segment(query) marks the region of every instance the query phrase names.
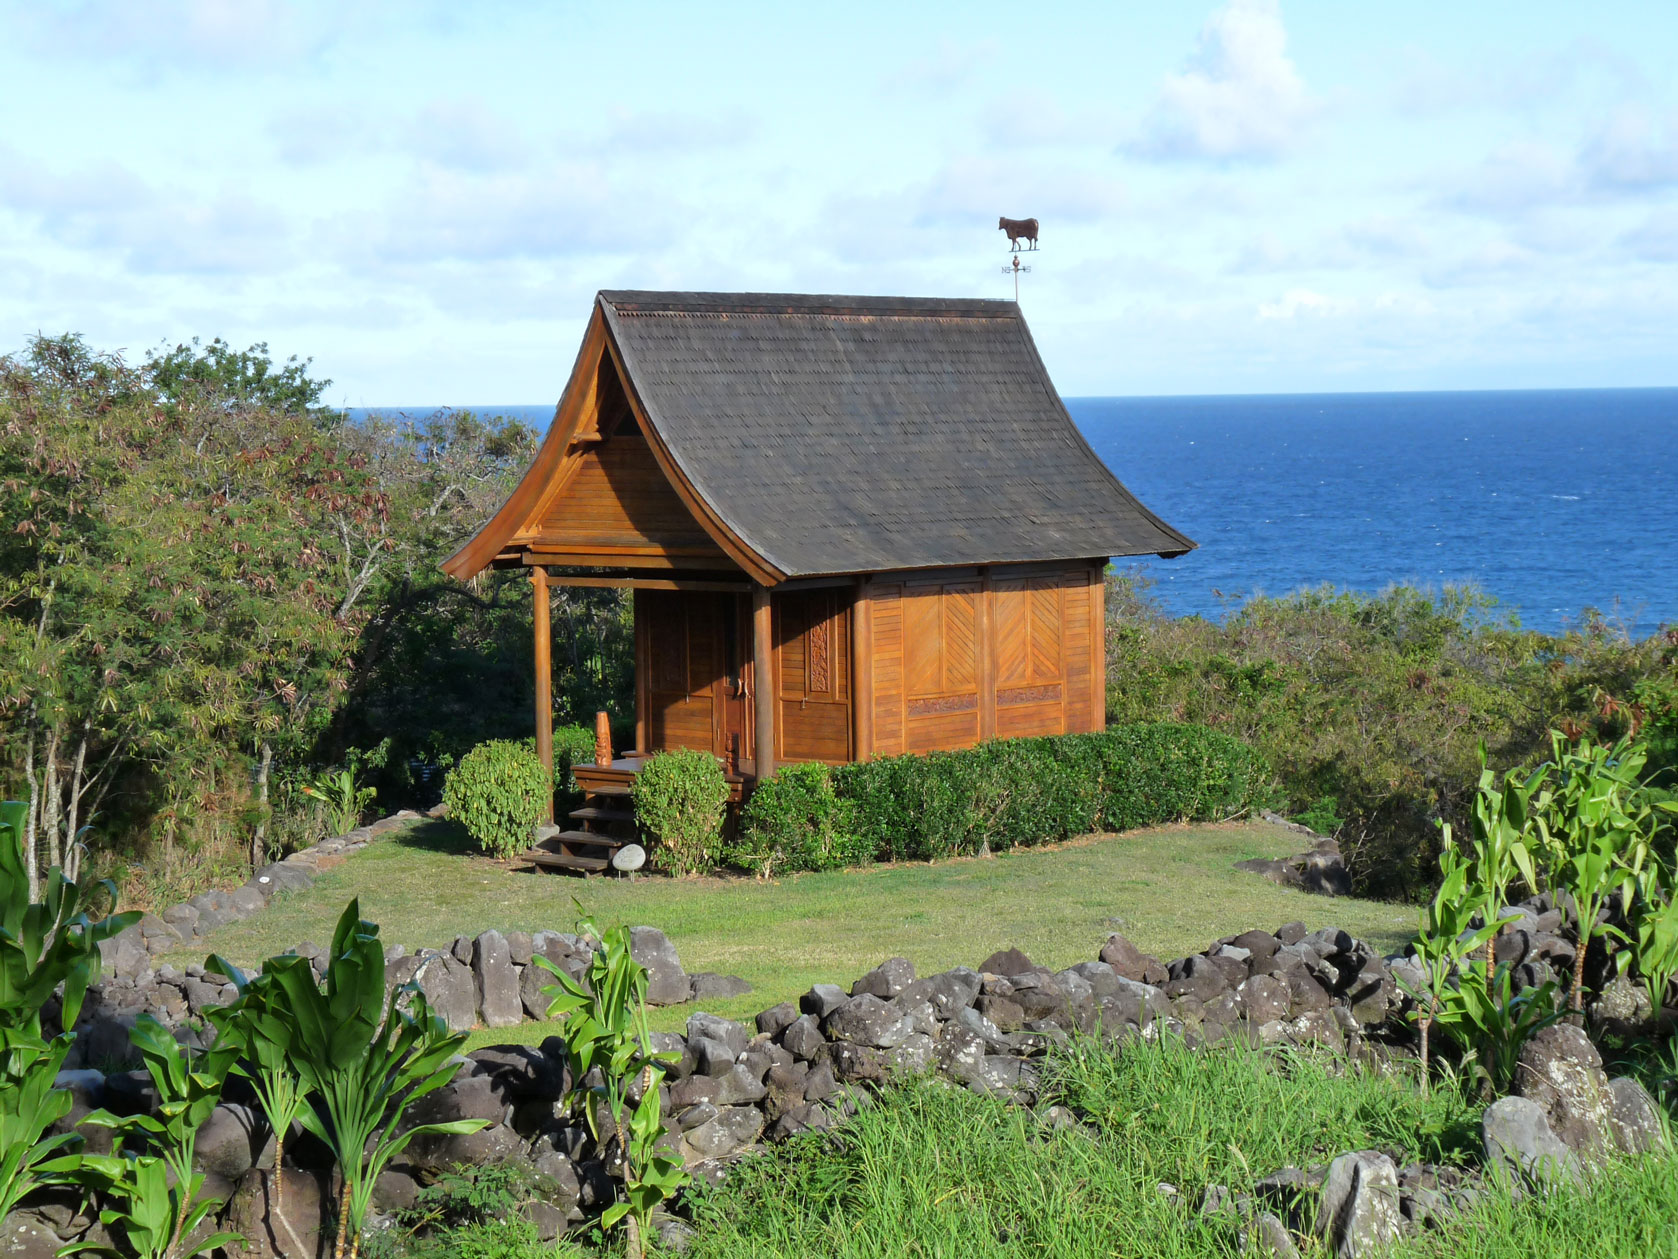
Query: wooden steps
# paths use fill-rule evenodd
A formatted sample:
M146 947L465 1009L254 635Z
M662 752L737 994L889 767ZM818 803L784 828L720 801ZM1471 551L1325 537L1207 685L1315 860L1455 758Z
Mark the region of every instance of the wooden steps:
M611 857L630 843L641 842L632 799L633 784L646 758L631 752L607 765L576 765L571 772L585 798L583 804L569 813L572 828L552 826L542 828L533 847L524 856L533 868L587 875L612 872ZM731 805L738 805L744 796L745 780L740 774L727 774Z

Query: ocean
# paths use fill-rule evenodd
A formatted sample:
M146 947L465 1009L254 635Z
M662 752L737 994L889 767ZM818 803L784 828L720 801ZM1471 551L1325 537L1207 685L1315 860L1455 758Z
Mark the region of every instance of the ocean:
M1095 450L1143 502L1201 545L1176 560L1120 561L1140 567L1168 612L1219 618L1253 593L1279 594L1322 585L1373 592L1395 582L1428 588L1472 582L1531 628L1554 632L1576 622L1588 606L1620 621L1635 638L1678 623L1678 389L1068 398L1065 404ZM472 408L518 415L540 428L552 415L551 405ZM421 415L430 408L381 408Z

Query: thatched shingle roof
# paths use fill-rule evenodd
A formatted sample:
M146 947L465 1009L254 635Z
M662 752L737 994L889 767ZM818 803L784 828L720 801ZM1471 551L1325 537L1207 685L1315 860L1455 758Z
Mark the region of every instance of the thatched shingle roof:
M1113 555L1180 554L1196 545L1145 508L1098 458L1074 426L1041 362L1017 303L998 301L791 295L606 291L598 298L633 389L671 456L694 487L740 540L788 577Z

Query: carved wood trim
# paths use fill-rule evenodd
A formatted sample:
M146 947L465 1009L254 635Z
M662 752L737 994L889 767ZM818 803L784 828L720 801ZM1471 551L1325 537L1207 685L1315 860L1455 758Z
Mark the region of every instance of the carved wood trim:
M998 706L1014 706L1042 702L1059 701L1062 696L1062 685L1057 683L1052 684L1001 689L996 692Z
M922 716L965 712L975 710L978 706L978 698L976 694L926 697L909 700L906 707L908 716Z

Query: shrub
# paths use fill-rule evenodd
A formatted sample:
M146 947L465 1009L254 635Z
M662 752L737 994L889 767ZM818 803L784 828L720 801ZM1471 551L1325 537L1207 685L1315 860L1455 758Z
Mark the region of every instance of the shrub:
M579 725L564 725L554 729L552 743L553 749L556 793L575 793L577 786L571 771L575 765L593 765L595 750L595 734L592 728Z
M835 792L832 771L823 763L781 765L771 777L759 783L742 811L737 837L722 849L725 864L753 871L765 879L779 873L833 869L865 862L873 855L856 834L854 801L840 798Z
M1268 772L1261 758L1235 738L1198 726L1156 722L1097 733L992 741L964 750L900 756L842 766L831 773L838 798L854 803L857 853L866 860L930 860L1057 841L1099 830L1114 831L1173 821L1208 821L1226 819L1267 800Z
M632 790L637 822L663 847L663 864L670 873L677 875L710 869L720 841L729 791L725 776L715 757L705 752L685 749L658 753L649 758L635 778Z
M461 823L475 842L491 855L507 858L525 850L531 843L534 825L543 813L553 785L540 761L529 747L514 741L494 740L477 745L449 772L443 789L450 816Z

